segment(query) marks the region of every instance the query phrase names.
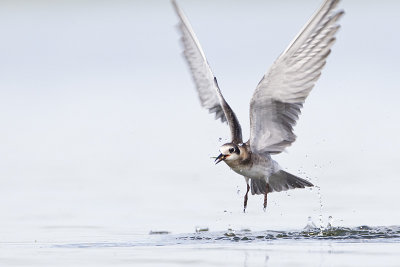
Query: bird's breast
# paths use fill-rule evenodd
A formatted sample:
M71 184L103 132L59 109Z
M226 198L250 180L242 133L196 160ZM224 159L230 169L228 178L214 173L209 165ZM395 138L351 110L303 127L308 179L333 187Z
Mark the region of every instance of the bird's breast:
M237 173L249 178L258 179L265 178L269 176L271 172L270 168L266 167L268 166L257 164L255 164L251 166L242 166L239 168L232 169Z
M273 160L268 156L264 155L252 154L251 160L244 162L232 162L231 164L227 163L235 172L248 178L257 179L268 179L268 177L280 169L280 166Z

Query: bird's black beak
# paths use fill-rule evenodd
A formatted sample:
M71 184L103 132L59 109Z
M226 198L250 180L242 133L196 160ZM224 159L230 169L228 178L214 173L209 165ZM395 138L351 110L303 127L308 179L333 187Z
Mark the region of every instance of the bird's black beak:
M221 153L215 160L215 164L217 164L222 161L226 158L226 155L224 155Z

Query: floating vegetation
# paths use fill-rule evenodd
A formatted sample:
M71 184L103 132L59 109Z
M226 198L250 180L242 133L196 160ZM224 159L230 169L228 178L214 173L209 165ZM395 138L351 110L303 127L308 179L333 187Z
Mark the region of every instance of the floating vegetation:
M208 232L209 230L209 228L207 227L196 227L195 229L196 233L204 232Z
M230 237L235 237L236 235L235 236L235 231L232 229L227 229L229 230L225 233L224 234L225 236Z

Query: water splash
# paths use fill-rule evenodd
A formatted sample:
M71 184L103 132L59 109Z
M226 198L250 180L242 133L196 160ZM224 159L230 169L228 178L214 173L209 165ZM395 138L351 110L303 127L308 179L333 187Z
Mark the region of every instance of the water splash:
M318 228L312 220L312 217L310 216L309 215L307 224L304 228L304 230L308 230L308 231L317 229Z
M333 218L334 217L330 216L328 218L328 223L326 227L328 229L329 229L333 227Z
M321 232L319 228L306 230L290 231L279 231L273 230L257 231L253 232L248 229L236 231L232 229L228 229L228 231L216 232L200 232L196 233L172 235L173 234L144 236L142 240L137 240L133 242L108 242L78 243L53 245L52 247L65 248L85 248L108 247L125 247L148 246L161 246L193 244L206 244L210 243L214 244L230 242L243 242L247 243L262 242L272 242L281 240L292 241L329 241L353 243L357 242L400 243L400 225L394 226L384 226L372 227L363 225L356 227L332 227L329 229L325 229Z
M281 240L328 240L362 242L376 240L392 242L400 242L400 226L383 226L377 227L359 226L354 228L346 227L334 227L326 228L322 231L317 227L313 229L306 229L298 231L279 231L269 230L257 232L241 231L234 231L232 228L225 232L210 232L199 235L181 235L176 238L180 240L199 240L216 242L217 241L232 241L236 242L241 241L251 242Z

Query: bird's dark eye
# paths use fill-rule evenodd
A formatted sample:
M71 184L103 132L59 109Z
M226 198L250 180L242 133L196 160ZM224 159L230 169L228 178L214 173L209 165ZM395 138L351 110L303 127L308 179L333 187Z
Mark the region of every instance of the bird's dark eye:
M231 153L232 153L236 150L234 148L230 148L229 151Z

